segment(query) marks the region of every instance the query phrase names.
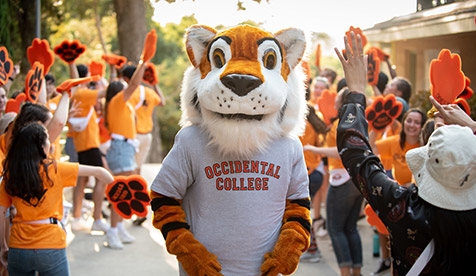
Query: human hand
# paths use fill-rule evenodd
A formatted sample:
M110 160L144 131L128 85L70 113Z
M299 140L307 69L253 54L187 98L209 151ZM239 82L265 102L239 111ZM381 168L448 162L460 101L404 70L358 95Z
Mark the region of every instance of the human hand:
M367 59L363 53L363 47L360 35L356 37L354 32L350 32L350 37L352 41L352 46L349 44L348 37L344 35L345 50L347 59L343 57L343 56L339 50L340 49L334 48L337 55L343 67L346 81L348 88L352 91L358 92L364 94L365 87L367 82L367 77L366 73L367 67L366 61Z
M442 117L446 124L455 124L463 126L467 126L471 128L475 133L476 129L476 124L468 114L456 104L450 104L442 105L432 96L430 96L429 99L432 104L438 111L433 115L437 116Z

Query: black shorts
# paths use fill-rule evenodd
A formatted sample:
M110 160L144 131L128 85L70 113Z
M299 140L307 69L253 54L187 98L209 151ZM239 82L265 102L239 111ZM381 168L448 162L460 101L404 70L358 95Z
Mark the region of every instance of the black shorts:
M83 165L99 166L103 167L103 164L101 154L99 148L91 148L91 149L84 151L78 152L78 162Z

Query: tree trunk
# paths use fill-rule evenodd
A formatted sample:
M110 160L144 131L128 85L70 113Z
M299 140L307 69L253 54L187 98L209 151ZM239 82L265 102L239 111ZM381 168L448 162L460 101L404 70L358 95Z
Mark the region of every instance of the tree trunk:
M122 55L126 57L130 61L134 63L138 62L141 54L145 37L147 32L145 14L145 7L144 0L113 0L114 8L116 12L116 17L118 32L119 47Z
M152 163L161 163L163 160L163 151L161 138L160 134L160 130L159 121L157 117L157 112L157 108L161 108L160 106L155 109L153 117L154 126L152 132L152 137L153 135L152 141L147 160L147 162Z
M21 29L20 33L21 39L21 45L23 54L27 52L27 48L31 45L33 40L36 36L36 1L26 0L22 0L19 4L18 12L17 16L18 20L18 24ZM30 70L30 65L26 55L26 53L21 60L21 72L25 74ZM18 63L18 60L15 60L14 63Z

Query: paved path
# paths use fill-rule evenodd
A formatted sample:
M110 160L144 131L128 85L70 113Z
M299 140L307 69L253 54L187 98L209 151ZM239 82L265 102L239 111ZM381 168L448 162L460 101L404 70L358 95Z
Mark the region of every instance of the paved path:
M114 250L104 247L105 236L94 233L68 233L69 243L67 251L73 276L93 276L118 275L147 276L151 275L170 276L178 275L178 267L175 257L166 252L164 241L160 232L152 226L149 213L149 218L139 227L133 226L130 221L125 221L127 229L137 238L134 243L125 245L124 250ZM317 240L323 257L319 263L301 263L293 275L300 276L320 275L329 276L338 276L339 272L334 254L328 236ZM373 233L365 220L360 220L359 227L363 244L364 264L362 275L367 276L377 267L378 259L372 256L372 239ZM142 175L151 183L161 165L157 164L145 164L142 169Z

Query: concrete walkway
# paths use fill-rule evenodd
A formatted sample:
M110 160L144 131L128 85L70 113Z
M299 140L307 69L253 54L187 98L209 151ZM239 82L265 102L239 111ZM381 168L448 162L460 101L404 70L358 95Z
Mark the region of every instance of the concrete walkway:
M136 237L136 241L131 244L126 244L123 250L112 250L104 246L105 236L97 233L72 233L67 224L69 243L67 250L72 276L87 276L122 275L145 276L153 275L168 276L178 275L178 266L175 257L167 253L161 232L151 226L150 211L147 220L140 226L133 226L131 221L125 221L126 226L132 235ZM327 236L318 240L319 246L323 256L319 263L301 263L293 275L300 276L320 275L329 276L339 276L339 271L329 237ZM375 270L378 264L378 258L372 257L372 242L373 232L365 220L360 220L359 228L363 243L364 265L362 269L362 275L368 275ZM142 175L150 183L154 178L160 168L160 164L145 164L142 168Z

